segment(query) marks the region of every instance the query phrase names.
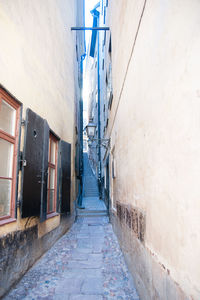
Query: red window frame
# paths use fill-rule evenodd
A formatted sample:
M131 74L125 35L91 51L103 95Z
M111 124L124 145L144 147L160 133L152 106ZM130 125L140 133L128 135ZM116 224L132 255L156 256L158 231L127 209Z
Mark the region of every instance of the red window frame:
M16 221L15 216L15 198L16 192L17 186L16 188L17 168L18 149L19 133L19 127L20 111L21 105L5 91L1 88L0 89L0 109L1 111L2 100L3 100L15 109L16 113L15 128L14 135L10 135L10 134L0 129L0 139L6 140L8 142L13 144L14 145L13 158L12 173L12 177L4 177L0 176L0 179L4 179L11 180L12 182L11 187L10 208L10 215L0 216L0 225L1 225L14 221Z
M49 139L49 149L48 168L48 177L47 196L47 215L51 215L56 213L56 209L57 193L57 165L58 147L58 139L51 133L50 132ZM55 163L54 165L51 161L50 163L52 150L52 145L51 141L53 141L55 144ZM55 170L54 183L54 189L50 189L51 174L50 169L54 169ZM53 206L53 210L50 211L50 191L53 190L54 190Z

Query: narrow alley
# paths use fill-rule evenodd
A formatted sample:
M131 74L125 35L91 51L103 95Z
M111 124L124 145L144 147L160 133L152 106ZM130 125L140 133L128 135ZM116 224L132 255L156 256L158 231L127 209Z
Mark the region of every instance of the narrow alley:
M112 226L109 222L108 217L104 215L106 212L104 203L98 198L94 176L89 165L86 153L84 157L85 166L84 171L85 193L86 197L82 199L85 207L84 213L79 216L70 230L59 240L55 244L26 274L4 299L5 300L17 299L36 300L104 300L112 299L123 300L139 300L135 287L130 274L127 268L115 234L113 233ZM93 182L93 191L91 192L91 182ZM90 194L94 193L95 198Z
M0 299L11 300L200 300L200 107L200 0L152 0L0 0L0 235Z

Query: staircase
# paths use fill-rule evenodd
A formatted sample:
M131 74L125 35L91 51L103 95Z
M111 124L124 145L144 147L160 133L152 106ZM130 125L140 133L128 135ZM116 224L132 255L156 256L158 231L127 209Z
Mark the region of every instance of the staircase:
M99 197L99 192L98 187L97 180L92 171L89 161L87 153L84 153L83 156L84 175L83 178L83 197Z
M86 217L101 216L107 216L107 210L105 204L102 200L99 199L99 193L97 180L95 176L92 171L89 161L87 153L84 153L83 156L84 169L83 180L83 201L82 206L83 204L84 209L77 209L77 212L78 216Z

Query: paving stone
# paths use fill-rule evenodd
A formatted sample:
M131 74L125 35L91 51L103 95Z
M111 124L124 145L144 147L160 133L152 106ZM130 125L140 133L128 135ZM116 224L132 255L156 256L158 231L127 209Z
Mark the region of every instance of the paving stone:
M91 239L87 238L88 239L79 239L78 241L77 248L91 249L93 247Z
M81 290L82 293L85 294L102 294L103 286L102 279L100 279L95 277L93 278L89 278L84 280Z
M88 255L88 260L92 262L97 262L97 261L101 263L102 265L103 260L102 262L103 258L103 253L95 254L93 253Z
M105 233L103 232L99 233L101 232L93 232L89 233L90 238L95 238L97 241L97 239L100 240L100 239L104 240L105 236Z
M78 268L74 269L74 268L72 269L68 269L64 272L63 277L66 278L83 278L83 279L87 278L91 278L96 277L94 278L99 278L101 279L103 277L101 268L97 269L82 269Z
M62 290L62 292L64 295L69 294L79 294L81 290L81 287L84 281L80 278L64 278L63 280L59 282L55 290L55 294L59 294Z
M100 261L87 260L83 261L70 261L68 265L69 268L77 268L77 267L81 269L97 269L101 267L102 266L102 262Z
M98 244L94 244L93 247L93 253L97 253L97 254L102 252L103 246L104 245Z
M90 238L92 246L97 245L98 245L101 246L99 245L103 246L105 241L105 237L103 238L96 237L95 239L93 236Z
M77 253L82 253L87 254L92 253L92 248L75 248L74 251L74 253L79 252Z
M83 233L77 234L77 237L78 239L83 238L88 238L89 236L89 230L88 233Z
M70 298L71 300L70 295L65 295L62 293L63 294L58 294L54 295L54 298L52 299L57 300L70 300Z
M100 295L72 295L70 298L70 300L103 300L103 297Z
M16 286L3 300L42 300L46 299L51 300L107 300L111 299L122 300L139 300L134 284L126 265L116 237L113 232L111 224L109 224L107 217L92 217L88 218L78 218L76 222L68 232L30 269Z
M87 260L89 255L88 253L87 253L73 252L71 256L73 260L79 260L77 261L82 260Z

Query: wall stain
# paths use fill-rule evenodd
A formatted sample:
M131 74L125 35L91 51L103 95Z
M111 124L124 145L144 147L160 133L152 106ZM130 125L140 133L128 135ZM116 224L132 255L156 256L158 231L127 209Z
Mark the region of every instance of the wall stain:
M140 240L143 244L145 240L146 222L146 217L145 213L140 210L139 208L126 205L123 204L119 202L118 201L116 205L117 211L117 217L119 218L120 222L121 223L122 223L129 227L129 229L131 229L139 240Z

